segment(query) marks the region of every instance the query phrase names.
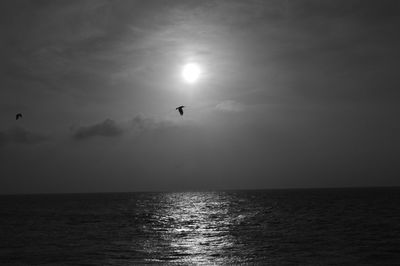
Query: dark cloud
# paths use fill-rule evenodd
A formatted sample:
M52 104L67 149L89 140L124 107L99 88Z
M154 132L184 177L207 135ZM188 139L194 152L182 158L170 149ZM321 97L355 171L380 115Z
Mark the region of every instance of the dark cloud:
M113 137L120 136L123 132L122 128L121 127L117 125L115 121L110 119L107 119L102 122L97 124L96 124L88 126L84 126L79 128L74 132L73 137L74 139L78 140L82 140L87 139L98 136L105 137Z
M131 120L131 125L135 131L141 131L155 127L156 122L155 121L154 119L147 117L143 115L140 114L136 116Z
M39 133L32 132L21 127L16 126L9 129L3 132L0 132L0 146L8 143L29 144L35 144L48 140L48 137Z
M136 116L131 120L131 126L135 132L140 132L148 130L160 130L173 127L175 126L175 122L163 119L158 119L150 117L145 116L145 115L140 114Z
M83 126L78 128L74 130L73 138L76 140L83 140L98 136L103 137L118 137L125 133L129 132L134 135L147 131L151 130L155 130L172 127L173 123L172 121L160 120L153 118L144 116L146 115L139 114L127 122L117 122L111 119L107 119L102 122L88 126Z

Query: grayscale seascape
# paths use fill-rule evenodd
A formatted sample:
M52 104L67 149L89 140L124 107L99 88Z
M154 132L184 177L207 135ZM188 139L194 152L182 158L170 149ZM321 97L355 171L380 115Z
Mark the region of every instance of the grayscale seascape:
M400 48L400 0L363 1L359 0L134 0L0 0L0 266L50 266L211 265L400 266Z
M400 265L400 188L365 188L361 189L324 189L278 190L200 192L79 194L39 195L16 195L0 196L0 265L122 265L155 264L184 265L192 264L221 265L252 263L272 265Z

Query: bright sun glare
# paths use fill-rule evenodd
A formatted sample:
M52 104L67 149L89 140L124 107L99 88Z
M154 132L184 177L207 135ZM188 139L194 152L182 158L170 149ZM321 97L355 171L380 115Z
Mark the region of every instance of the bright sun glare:
M182 71L182 76L185 81L189 83L194 83L199 79L201 72L200 66L194 63L189 63L185 65L184 64Z

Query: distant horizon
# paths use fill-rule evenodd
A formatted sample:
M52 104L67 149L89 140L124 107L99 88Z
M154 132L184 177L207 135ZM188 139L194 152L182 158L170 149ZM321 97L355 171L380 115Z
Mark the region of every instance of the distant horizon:
M290 187L282 188L284 187L276 188L257 188L233 189L235 188L227 189L199 189L177 190L158 190L150 191L152 190L134 191L109 191L87 192L60 192L28 193L6 194L0 194L0 196L13 196L46 195L62 195L85 194L114 194L147 193L173 193L210 192L219 192L250 191L265 191L288 190L325 190L350 189L400 189L400 186L345 186L341 187Z

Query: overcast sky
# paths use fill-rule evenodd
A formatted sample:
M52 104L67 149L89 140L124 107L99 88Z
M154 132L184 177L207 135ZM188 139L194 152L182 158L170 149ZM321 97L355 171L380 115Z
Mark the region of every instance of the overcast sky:
M263 188L361 186L400 186L400 78L399 74L400 44L400 1L222 1L53 1L0 1L0 193L25 193L126 191L207 188ZM189 62L196 62L202 70L199 80L193 84L186 83L181 76L182 67ZM174 107L186 104L185 114L181 117ZM17 112L23 113L23 119L14 120Z

